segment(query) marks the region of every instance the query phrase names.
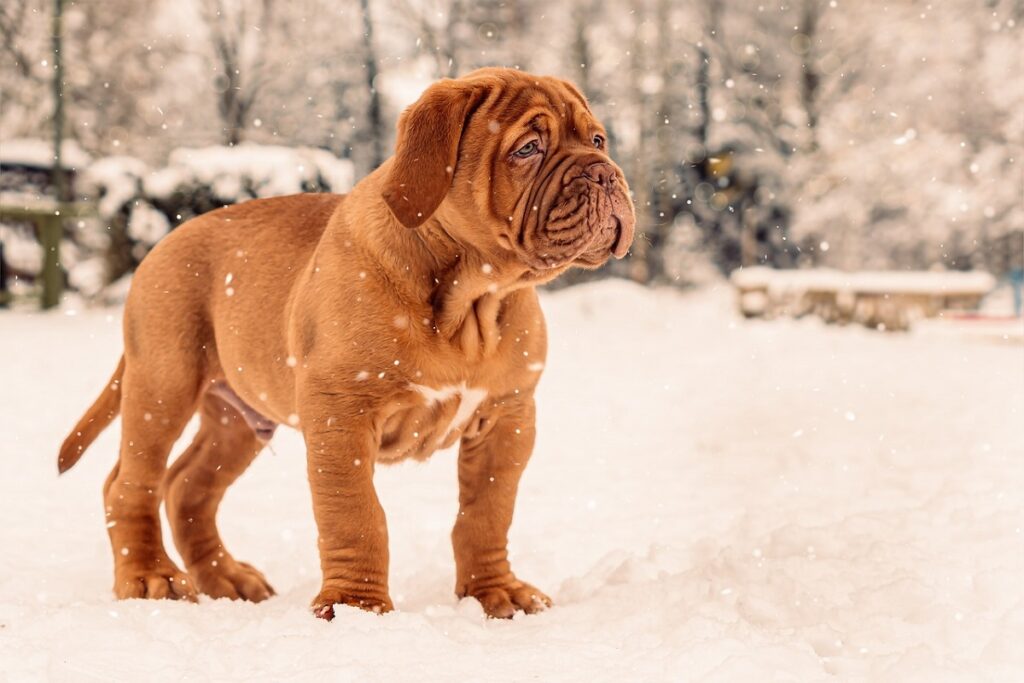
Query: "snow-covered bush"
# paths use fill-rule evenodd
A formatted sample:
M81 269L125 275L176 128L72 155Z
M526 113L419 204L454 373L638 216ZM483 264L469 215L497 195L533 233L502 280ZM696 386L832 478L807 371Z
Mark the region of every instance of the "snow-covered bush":
M347 192L353 184L353 164L321 149L245 144L233 147L180 148L172 152L166 166L152 169L139 159L123 156L103 157L84 168L80 178L78 192L81 199L95 206L96 216L79 222L73 233L74 268L69 268L69 284L88 296L98 296L104 287L130 273L154 245L177 225L207 211L249 199L305 192ZM19 243L14 245L15 256L24 260L37 250Z
M100 159L88 166L82 174L82 192L96 203L96 210L100 216L106 218L116 215L142 194L142 180L149 172L147 165L141 160L126 156L113 156Z
M144 196L170 217L181 220L217 207L253 198L275 196L301 192L331 191L344 192L351 188L353 181L352 164L320 149L243 144L233 147L213 146L201 148L180 148L173 151L166 166L147 175L144 185Z

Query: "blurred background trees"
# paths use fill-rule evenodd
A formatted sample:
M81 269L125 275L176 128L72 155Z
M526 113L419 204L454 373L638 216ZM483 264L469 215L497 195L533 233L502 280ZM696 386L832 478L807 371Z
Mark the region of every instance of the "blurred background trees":
M351 162L359 178L391 153L396 115L432 81L493 63L567 77L579 84L610 131L612 150L628 175L639 211L641 232L630 258L609 268L641 282L686 284L745 265L917 268L1007 268L1024 227L1022 144L1024 137L1023 0L787 0L769 5L737 0L574 0L558 3L528 0L106 0L101 3L67 1L65 13L66 134L95 158L127 155L160 169L175 148L253 143L324 149ZM49 4L43 0L10 0L0 5L0 158L4 140L47 137L52 109Z

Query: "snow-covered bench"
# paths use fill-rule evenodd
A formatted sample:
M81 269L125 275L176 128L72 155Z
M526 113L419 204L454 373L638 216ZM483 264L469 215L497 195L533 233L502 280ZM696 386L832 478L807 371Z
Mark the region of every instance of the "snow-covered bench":
M735 270L730 278L738 292L739 311L746 317L767 317L816 315L828 322L843 323L856 322L873 328L893 330L906 330L915 318L936 316L944 310L971 310L978 307L982 299L996 285L994 277L987 272L880 271L845 272L826 269L780 270L763 267L754 267Z
M64 278L61 266L60 248L64 221L71 218L78 218L91 215L91 208L80 203L59 203L46 197L9 193L0 193L0 223L5 221L31 224L38 237L41 254L41 266L39 271L41 302L43 309L56 307L59 303L64 284ZM6 281L0 284L0 290L4 295L4 303L7 303ZM21 251L25 251L25 240L20 240ZM6 234L0 230L0 240Z

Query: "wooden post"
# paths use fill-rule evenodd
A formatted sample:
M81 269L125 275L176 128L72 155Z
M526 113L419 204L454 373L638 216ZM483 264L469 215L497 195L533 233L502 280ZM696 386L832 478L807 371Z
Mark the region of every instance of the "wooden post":
M44 251L44 259L42 271L42 282L43 286L42 301L42 306L44 310L56 307L60 301L63 288L63 274L60 263L60 241L62 237L62 217L58 215L49 215L40 218L38 223L41 243Z
M62 162L62 148L64 119L63 96L62 23L62 12L63 0L54 0L54 11L52 27L52 42L54 62L53 92L54 98L54 155L52 171L52 181L55 189L58 206L62 208L69 199L67 179ZM60 263L60 243L62 236L62 219L59 208L55 215L42 216L37 224L44 253L42 276L43 285L42 306L44 310L56 307L60 301L63 284L63 276Z
M52 169L52 180L56 190L56 198L59 204L69 201L67 194L67 182L62 163L62 150L64 119L63 96L62 21L62 10L63 0L54 0L54 11L52 29L53 33L52 38L54 65L53 93L54 97L54 161Z
M7 287L7 281L6 262L4 258L4 246L2 242L0 242L0 308L6 308L9 302L9 295Z

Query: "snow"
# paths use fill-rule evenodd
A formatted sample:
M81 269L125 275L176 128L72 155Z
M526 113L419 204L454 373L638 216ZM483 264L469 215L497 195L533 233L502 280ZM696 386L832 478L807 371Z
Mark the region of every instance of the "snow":
M128 236L146 245L154 245L164 236L170 232L171 226L166 216L145 202L140 201L131 212L128 224Z
M43 251L33 231L25 224L19 224L13 223L0 223L0 241L4 246L4 259L11 266L21 271L35 274L41 271L43 259Z
M0 163L7 165L15 165L46 169L52 168L54 160L54 143L48 140L29 138L3 140L0 144ZM63 140L61 146L62 164L65 168L76 169L81 168L89 164L91 160L90 156L73 140Z
M920 330L897 336L823 325L814 320L742 321L733 312L731 291L725 286L689 294L606 281L543 295L552 343L538 394L538 445L521 487L510 547L517 573L552 595L556 606L541 615L489 622L474 601L455 601L449 531L458 506L454 453L378 469L376 484L389 519L393 613L379 616L343 608L331 624L311 618L306 606L319 587L319 568L301 439L286 428L227 495L220 519L229 548L266 572L280 595L260 605L205 600L198 604L114 600L99 488L114 459L118 430L106 431L75 470L56 478L57 445L106 381L121 350L119 310L65 308L62 314L4 314L0 353L5 359L0 455L0 663L10 680L250 680L738 681L1018 681L1024 678L1024 430L1024 348L1017 342Z
M145 163L138 159L127 156L104 157L89 165L83 173L82 184L84 188L95 191L101 195L97 207L99 214L104 217L111 217L140 195L143 177L149 172Z
M107 281L107 265L104 258L95 256L77 262L74 267L69 269L68 276L69 283L75 291L87 297L94 297L100 293Z

